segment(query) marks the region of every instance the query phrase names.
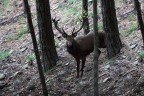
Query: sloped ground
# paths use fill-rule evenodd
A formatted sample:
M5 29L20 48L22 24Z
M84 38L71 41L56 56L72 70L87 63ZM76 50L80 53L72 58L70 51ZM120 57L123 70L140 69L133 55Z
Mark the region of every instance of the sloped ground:
M32 61L26 58L28 55L33 53L32 43L31 41L30 34L26 34L16 40L10 39L6 39L13 33L18 32L21 27L23 27L26 22L25 18L22 23L19 18L23 17L23 13L22 0L10 0L10 5L0 18L0 30L1 28L0 37L0 49L1 51L5 50L9 50L9 55L4 59L0 61L0 74L4 74L4 78L0 80L0 95L3 96L42 96L41 86L38 78L39 78L35 62L35 60ZM101 96L144 96L144 68L143 61L138 63L139 59L137 55L137 52L142 50L141 46L142 42L140 31L136 30L136 32L131 33L127 32L131 35L122 34L132 23L130 22L136 21L136 17L133 17L128 20L127 18L129 14L133 13L132 8L133 5L131 3L127 5L118 6L117 8L119 24L120 31L122 36L122 40L124 44L124 46L120 53L114 58L110 60L107 60L106 55L106 49L101 49L102 53L99 59L99 90ZM89 56L88 56L84 73L84 76L81 78L76 78L76 64L74 60L66 51L64 43L65 41L58 32L54 29L55 36L57 40L57 51L59 56L59 60L56 67L51 70L45 74L48 89L50 96L92 96L93 90L93 53ZM63 7L59 8L58 4L68 4L63 0L58 1L54 0L51 3L52 15L57 17L62 18L61 22L66 21L66 30L68 31L72 28L75 18L73 19L73 15L67 16L68 20L66 20L63 17L64 12ZM35 4L31 3L33 15L35 18ZM33 23L36 27L37 29L37 24ZM12 35L13 38L16 35ZM92 7L90 5L90 10ZM90 17L90 22L92 19ZM63 22L61 26L65 24L63 24Z

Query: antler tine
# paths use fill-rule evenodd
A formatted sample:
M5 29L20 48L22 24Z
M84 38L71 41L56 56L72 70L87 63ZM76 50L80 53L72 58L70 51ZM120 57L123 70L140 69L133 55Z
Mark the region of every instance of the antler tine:
M67 36L67 34L64 29L65 28L61 28L63 32L64 33L62 33L64 37L64 35Z
M64 33L66 34L66 33L63 27L61 28L63 32Z
M54 24L56 29L62 34L63 34L63 30L62 32L61 28L59 28L58 23L59 20L60 22L60 19L56 20L56 17L52 19L52 20Z
M82 20L82 25L79 30L78 30L73 33L76 33L80 31L83 27L85 22L83 21Z
M72 31L73 34L75 30L75 26Z

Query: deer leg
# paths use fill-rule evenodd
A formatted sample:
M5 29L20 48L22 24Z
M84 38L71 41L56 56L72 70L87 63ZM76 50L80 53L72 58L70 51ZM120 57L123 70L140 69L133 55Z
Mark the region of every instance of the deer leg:
M79 71L80 63L80 59L76 59L77 65L77 79L79 76Z
M82 61L81 74L81 78L83 75L83 73L85 65L86 57L84 57L83 59L82 57Z

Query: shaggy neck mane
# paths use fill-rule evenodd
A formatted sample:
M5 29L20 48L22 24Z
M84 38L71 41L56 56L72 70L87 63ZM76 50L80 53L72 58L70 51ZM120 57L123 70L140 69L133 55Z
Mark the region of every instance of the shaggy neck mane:
M70 45L66 44L67 50L70 54L74 56L75 55L76 55L80 52L80 48L76 41L75 40L71 42L73 43Z

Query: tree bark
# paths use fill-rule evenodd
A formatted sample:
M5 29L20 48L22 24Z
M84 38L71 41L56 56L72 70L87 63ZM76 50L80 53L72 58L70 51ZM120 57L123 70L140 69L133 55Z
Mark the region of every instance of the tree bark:
M93 21L94 35L94 70L93 68L94 72L94 96L99 96L99 93L98 88L99 90L98 85L98 56L99 58L98 49L98 45L99 45L98 41L99 43L98 39L99 41L98 36L98 25L97 21L98 23L97 9L97 0L93 0L93 18L94 16Z
M118 22L117 21L115 8L115 4L114 0L101 0L102 10L103 22L104 30L106 33L106 43L108 55L109 59L113 57L120 52L120 50L122 47L122 43L119 36Z
M25 11L27 15L27 20L28 24L30 31L29 29L30 32L33 44L35 54L38 68L38 70L41 82L43 91L43 95L46 96L48 96L48 93L45 81L45 77L44 76L42 67L40 59L40 55L38 49L38 47L35 34L34 29L32 22L31 13L30 8L28 2L28 0L23 0L24 4Z
M139 0L134 0L135 8L137 12L137 17L140 28L142 36L143 42L143 46L144 44L144 25L142 17L142 14L140 13L142 13Z
M88 0L83 0L82 3L82 13L83 21L85 22L84 25L83 29L84 27L84 33L85 35L89 33L90 32L89 27L88 13Z
M40 42L40 46L42 54L42 60L44 71L48 71L48 69L50 69L57 64L56 63L56 62L58 58L55 46L54 40L54 36L52 28L51 16L50 9L49 0L45 0L41 1L42 0L36 0L37 16L38 22L39 34Z

